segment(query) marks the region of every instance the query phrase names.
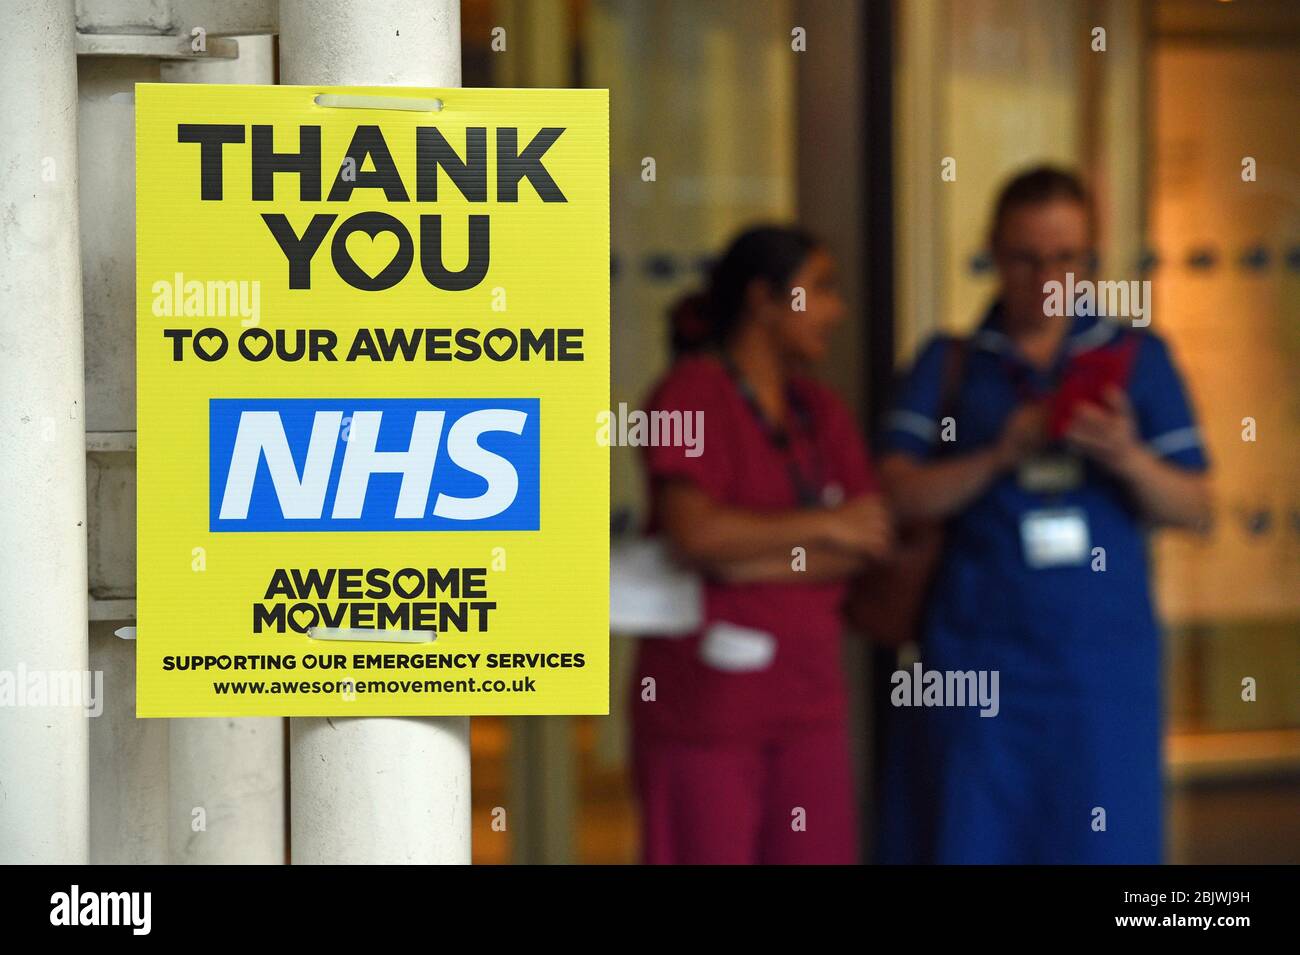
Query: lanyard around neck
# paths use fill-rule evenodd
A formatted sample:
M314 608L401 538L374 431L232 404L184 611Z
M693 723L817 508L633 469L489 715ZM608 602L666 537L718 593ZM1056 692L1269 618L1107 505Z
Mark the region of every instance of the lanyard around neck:
M737 390L767 440L783 457L800 506L805 507L821 506L820 479L805 475L794 456L788 430L771 419L764 410L752 385L730 357L724 353L722 359L725 368ZM801 427L808 435L815 470L819 475L822 470L811 413L792 388L787 390L787 406L792 417L798 420Z

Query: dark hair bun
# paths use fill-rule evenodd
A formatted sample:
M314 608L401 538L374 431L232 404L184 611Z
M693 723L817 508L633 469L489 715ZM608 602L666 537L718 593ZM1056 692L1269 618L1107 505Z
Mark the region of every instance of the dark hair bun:
M669 313L672 353L676 356L697 352L709 346L713 339L713 325L709 316L708 294L703 291L697 291L682 297L674 304Z
M748 229L735 238L711 270L708 290L680 299L670 311L673 354L681 355L713 345L722 345L731 335L742 317L747 292L754 280L760 280L769 286L774 294L784 294L787 286L812 251L819 246L818 240L804 230L792 226L764 225Z

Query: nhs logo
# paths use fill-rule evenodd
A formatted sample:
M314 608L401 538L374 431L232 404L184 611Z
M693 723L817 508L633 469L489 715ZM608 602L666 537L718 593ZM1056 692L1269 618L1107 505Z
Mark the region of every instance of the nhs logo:
M214 532L333 531L537 530L539 526L540 445L539 399L210 399L209 529Z

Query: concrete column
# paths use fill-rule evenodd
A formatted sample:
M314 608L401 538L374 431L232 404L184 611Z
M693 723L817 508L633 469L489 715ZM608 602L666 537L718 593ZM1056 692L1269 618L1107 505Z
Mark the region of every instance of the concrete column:
M20 697L44 680L51 691L59 674L80 686L88 665L87 561L83 353L77 174L77 78L73 0L14 0L0 5L0 302L0 542L5 562L0 577L0 674ZM88 719L82 706L11 705L0 706L0 863L81 864L88 859Z
M169 803L168 826L169 860L172 864L282 864L286 862L285 763L285 721L280 718L198 718L169 720Z
M169 724L169 860L175 864L280 864L286 862L287 822L285 811L285 721L280 718L170 719ZM235 37L240 52L236 59L201 59L163 62L160 78L165 82L274 84L274 46L272 36Z
M313 864L466 863L470 861L470 770L468 717L450 718L296 718L291 720L291 821L293 862ZM280 0L281 82L288 85L393 85L446 88L460 86L459 3L454 0L396 0L386 3L356 0Z
M168 721L136 719L136 642L115 637L116 630L135 623L135 339L136 313L134 84L159 81L159 60L132 56L81 56L78 61L78 181L84 336L87 450L88 580L91 593L90 666L103 674L105 706L90 728L90 865L153 865L167 862Z
M943 111L947 65L943 54L944 8L934 3L897 3L894 113L896 117L894 170L895 210L899 217L895 233L895 291L896 301L895 356L901 363L910 361L919 347L940 328L947 307L942 272L945 238L938 169L947 130Z
M453 87L461 86L460 7L456 0L282 0L280 7L281 83L288 85L373 85Z

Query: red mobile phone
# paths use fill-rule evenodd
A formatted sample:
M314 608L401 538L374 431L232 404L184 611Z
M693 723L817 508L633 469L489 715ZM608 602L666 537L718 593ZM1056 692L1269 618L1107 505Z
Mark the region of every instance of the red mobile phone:
M1112 386L1126 387L1130 376L1137 340L1135 336L1129 335L1125 340L1113 347L1098 348L1078 355L1067 364L1061 383L1049 402L1048 431L1052 440L1060 440L1069 428L1077 407L1084 403L1103 405L1105 392Z

